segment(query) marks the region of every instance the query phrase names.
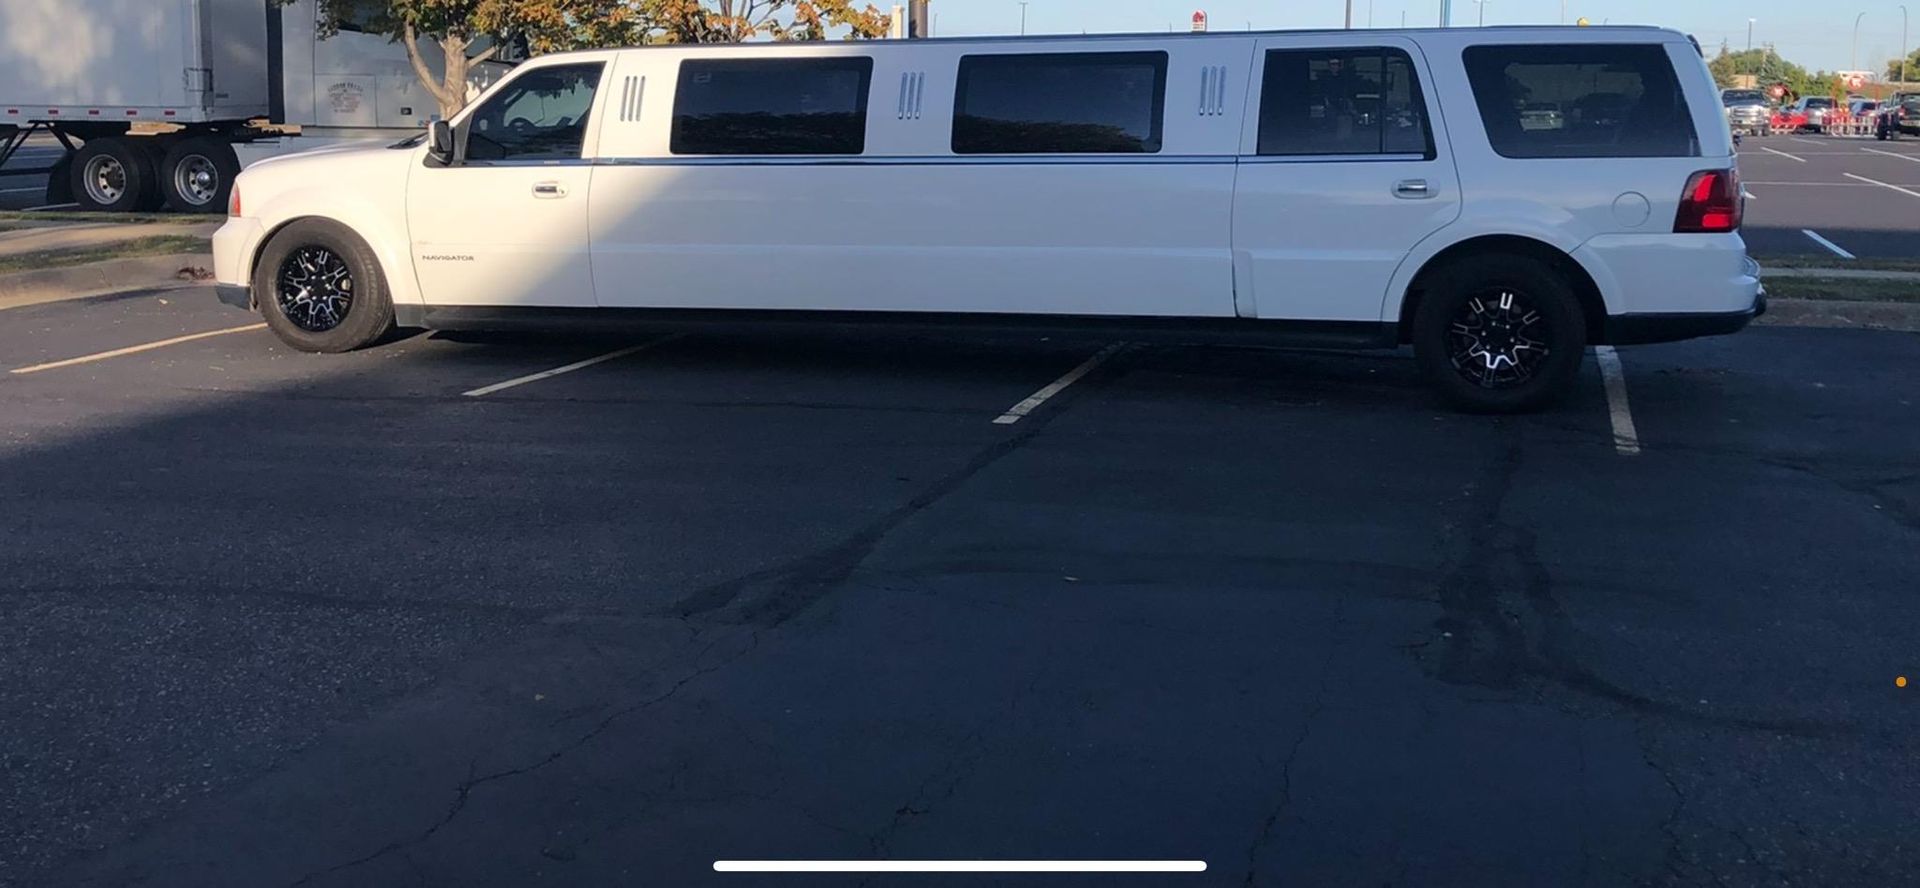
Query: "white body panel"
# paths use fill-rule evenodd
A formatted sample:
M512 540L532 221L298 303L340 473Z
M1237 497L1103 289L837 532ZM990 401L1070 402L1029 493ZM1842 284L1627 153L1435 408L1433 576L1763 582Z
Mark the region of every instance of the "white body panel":
M249 284L255 258L269 235L293 220L312 217L331 219L352 228L376 252L395 306L421 305L407 226L408 174L420 158L417 151L376 146L349 145L260 160L246 170L235 181L245 203L244 217L232 218L214 235L215 279L227 283Z
M618 88L630 77L645 77L645 95L638 120L603 120L591 201L593 258L601 306L865 310L1201 316L1231 316L1232 274L1228 244L1234 168L1213 134L1170 109L1159 156L951 156L950 143L955 65L969 47L952 44L884 47L844 44L808 54L875 55L865 155L830 159L671 156L667 145L680 60L737 54L731 49L623 53L607 81ZM1100 51L1169 50L1167 104L1183 109L1177 98L1197 93L1200 67L1233 52L1228 43L1108 40ZM1080 41L1028 41L1022 51L1073 51ZM902 112L914 96L922 109L917 117Z
M406 195L414 265L422 293L431 295L430 303L496 306L593 306L593 276L589 257L588 196L591 168L585 165L440 168L410 165Z
M573 54L531 61L511 77L552 64L605 64L579 158L448 168L428 164L423 147L290 158L252 168L240 179L247 215L215 247L253 252L264 235L297 216L328 215L358 229L379 250L397 299L428 306L713 308L1072 314L1396 323L1418 272L1442 251L1481 237L1525 238L1563 253L1590 275L1609 314L1735 312L1752 307L1759 284L1739 236L1672 233L1681 193L1693 172L1733 167L1732 146L1706 66L1683 35L1646 28L1490 28L1449 30L650 48ZM1626 43L1664 46L1682 85L1701 145L1697 157L1512 159L1493 150L1461 60L1471 44ZM1161 151L1134 155L956 155L950 148L956 66L961 55L1002 52L1139 51L1169 54ZM704 157L671 154L668 137L680 62L704 55L751 57L858 55L873 58L864 154L852 156ZM1322 161L1254 157L1263 52L1274 47L1399 47L1412 57L1433 134L1433 157ZM221 281L242 284L249 260L220 258ZM1396 185L1417 178L1431 189L1425 198L1396 194ZM543 182L565 191L558 200L531 194Z
M1241 160L1234 216L1234 247L1240 275L1242 314L1269 319L1379 321L1381 307L1371 295L1386 293L1393 276L1413 247L1460 216L1462 198L1439 107L1431 90L1422 90L1437 152L1433 158L1401 156L1335 157L1256 157L1263 58L1269 50L1308 50L1380 46L1409 52L1422 84L1431 80L1419 47L1405 38L1383 35L1364 37L1316 35L1258 39L1244 68L1249 86L1240 145ZM1401 196L1395 186L1415 186L1424 187L1423 196Z

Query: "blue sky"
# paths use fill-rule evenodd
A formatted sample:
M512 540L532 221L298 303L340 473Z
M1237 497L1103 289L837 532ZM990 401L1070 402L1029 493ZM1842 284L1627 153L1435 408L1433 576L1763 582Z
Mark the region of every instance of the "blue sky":
M1755 45L1771 42L1789 59L1816 69L1845 70L1852 53L1854 16L1867 12L1859 30L1860 67L1869 70L1898 55L1901 21L1898 3L1881 0L1844 0L1831 4L1789 0L1566 0L1568 20L1584 15L1596 22L1658 24L1690 32L1712 53L1724 38L1736 49L1746 46L1748 17L1756 18ZM1345 0L1030 0L1026 9L1028 33L1062 33L1163 30L1171 23L1184 30L1195 8L1207 10L1213 30L1255 28L1340 27ZM1016 0L930 0L940 36L1017 33L1022 9ZM1488 24L1555 23L1560 19L1561 0L1490 0L1485 9ZM1439 0L1371 0L1373 21L1379 27L1398 27L1403 10L1410 25L1429 26L1438 23ZM1455 25L1473 25L1479 12L1472 0L1454 0ZM1915 19L1909 41L1920 40L1920 0L1905 0ZM1356 26L1367 22L1369 0L1354 0ZM875 0L884 9L892 0Z

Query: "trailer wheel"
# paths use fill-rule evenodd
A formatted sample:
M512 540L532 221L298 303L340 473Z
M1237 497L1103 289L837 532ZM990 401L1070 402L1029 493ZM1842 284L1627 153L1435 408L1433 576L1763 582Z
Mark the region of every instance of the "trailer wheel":
M70 176L73 199L81 210L117 212L133 211L152 207L156 196L154 165L146 151L126 138L106 137L87 141L74 156Z
M226 210L234 178L240 170L232 145L216 137L196 136L177 141L167 150L160 164L160 185L166 204L176 211L194 213L212 213Z

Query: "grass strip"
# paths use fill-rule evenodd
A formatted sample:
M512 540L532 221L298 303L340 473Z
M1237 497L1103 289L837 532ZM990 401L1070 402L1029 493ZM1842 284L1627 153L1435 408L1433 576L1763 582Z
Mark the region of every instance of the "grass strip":
M5 273L73 266L119 258L186 253L198 253L207 251L209 242L206 238L189 235L158 235L107 244L77 248L41 251L0 256L0 273Z
M1837 279L1813 277L1768 278L1765 285L1769 298L1853 302L1896 302L1920 304L1920 282L1889 280Z
M62 211L0 211L0 226L9 223L59 222L132 223L195 224L219 220L224 217L216 215L177 213L129 213Z
M1752 257L1765 268L1830 268L1835 269L1920 272L1920 258L1862 258L1854 260L1846 260L1830 254L1756 254Z

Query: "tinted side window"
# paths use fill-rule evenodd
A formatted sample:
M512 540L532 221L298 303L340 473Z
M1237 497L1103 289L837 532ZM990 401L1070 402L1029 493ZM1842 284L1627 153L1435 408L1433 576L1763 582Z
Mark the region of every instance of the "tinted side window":
M863 153L872 62L867 56L838 58L732 59L685 60L680 66L669 146L673 154L745 155L787 155L802 154L855 155Z
M1166 52L964 55L959 64L951 146L954 153L1155 153L1161 149L1167 58Z
M467 121L466 159L471 161L576 159L581 156L585 130L602 68L600 63L553 66L530 71L516 78L486 100Z
M1331 155L1416 154L1431 158L1435 156L1422 97L1409 55L1398 49L1369 48L1328 50L1276 50L1267 52L1262 86L1257 153L1263 155Z
M1464 53L1465 64L1491 144L1498 153L1509 158L1652 157L1698 156L1699 146L1691 116L1665 48L1658 45L1593 45L1527 45L1470 47Z

